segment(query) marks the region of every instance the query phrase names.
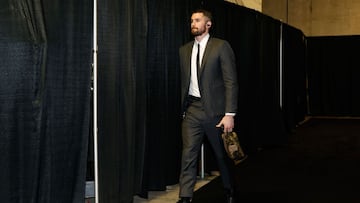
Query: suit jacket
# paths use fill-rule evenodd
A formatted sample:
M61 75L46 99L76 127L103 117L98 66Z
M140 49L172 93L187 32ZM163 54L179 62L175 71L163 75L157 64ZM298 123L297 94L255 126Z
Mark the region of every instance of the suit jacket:
M210 37L206 46L203 57L200 70L198 70L198 80L200 93L202 98L201 100L206 114L211 117L222 116L226 113L232 112L236 114L238 102L238 89L236 65L234 53L229 43L224 40ZM190 83L191 63L191 54L193 45L195 41L192 41L180 47L179 51L181 75L181 88L182 106L184 112L188 106L186 98L187 97Z

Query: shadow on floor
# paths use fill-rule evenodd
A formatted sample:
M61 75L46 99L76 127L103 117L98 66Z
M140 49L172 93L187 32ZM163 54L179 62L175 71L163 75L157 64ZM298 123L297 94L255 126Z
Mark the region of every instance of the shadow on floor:
M284 146L267 147L249 156L247 160L242 163L236 168L237 196L237 202L242 203L255 203L260 202L271 203L360 203L359 187L360 177L359 169L360 157L360 119L312 118L297 128L294 133L290 136L288 144ZM206 203L213 202L220 203L225 201L223 197L221 179L217 178L196 192L195 193L193 203Z

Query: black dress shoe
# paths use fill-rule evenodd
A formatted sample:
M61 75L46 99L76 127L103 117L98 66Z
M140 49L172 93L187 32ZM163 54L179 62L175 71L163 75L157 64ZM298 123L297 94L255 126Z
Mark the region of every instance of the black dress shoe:
M191 203L191 198L189 197L181 197L180 200L177 201L177 203Z

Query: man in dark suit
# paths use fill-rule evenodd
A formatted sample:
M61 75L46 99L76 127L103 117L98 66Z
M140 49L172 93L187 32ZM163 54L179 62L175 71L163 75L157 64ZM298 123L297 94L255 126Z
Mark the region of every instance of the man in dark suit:
M179 182L180 188L179 195L180 199L177 203L184 203L191 202L197 175L198 157L202 142L205 134L214 151L228 202L234 202L233 195L234 185L229 164L229 160L225 153L221 137L222 131L227 132L231 132L234 127L234 117L237 111L238 97L238 88L235 58L232 48L227 41L220 39L211 37L209 31L212 25L212 16L210 12L205 10L198 10L192 13L191 20L191 32L195 39L179 48L181 76L181 93L183 109L182 134L183 144L181 173Z

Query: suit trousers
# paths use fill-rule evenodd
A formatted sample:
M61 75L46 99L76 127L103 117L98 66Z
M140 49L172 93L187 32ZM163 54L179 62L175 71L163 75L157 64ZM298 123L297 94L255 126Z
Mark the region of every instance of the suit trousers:
M204 136L206 136L215 154L221 178L223 183L224 189L229 189L233 188L233 179L231 173L229 159L225 153L221 137L222 129L217 127L216 126L223 117L210 118L207 116L202 107L201 101L190 101L183 120L182 123L182 134L183 144L181 168L179 183L180 188L179 197L192 197L195 184L197 180L199 154Z

